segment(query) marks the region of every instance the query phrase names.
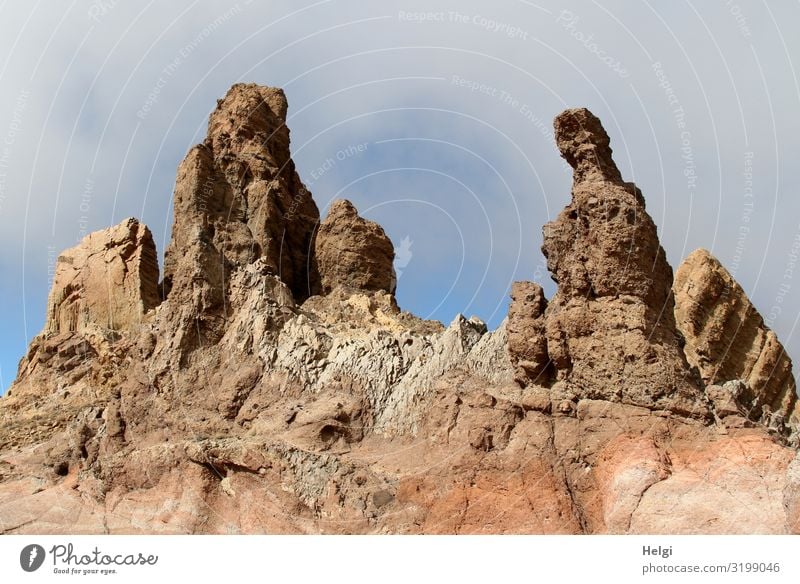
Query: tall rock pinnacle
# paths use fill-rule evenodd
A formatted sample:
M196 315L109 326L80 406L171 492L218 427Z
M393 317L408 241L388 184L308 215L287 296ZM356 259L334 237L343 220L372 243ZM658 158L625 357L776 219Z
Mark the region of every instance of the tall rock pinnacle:
M200 311L216 307L224 301L221 295L232 267L245 265L259 258L288 286L298 301L319 292L319 282L310 260L313 233L319 220L319 213L311 195L300 180L290 156L289 131L286 125L287 101L281 89L248 84L236 84L230 89L210 117L207 137L203 143L193 148L179 167L174 196L175 217L172 240L165 254L165 293L169 294L179 283L183 293L197 296L198 281L206 281L207 289L196 308Z
M335 201L323 223L290 158L286 98L280 89L236 84L211 114L207 139L190 151L178 170L174 201L175 221L160 288L154 241L147 228L133 219L91 235L59 257L44 330L31 341L11 388L0 399L0 530L4 533L184 533L466 533L800 533L800 437L786 418L794 403L795 382L782 348L730 276L704 251L689 256L674 283L653 223L635 186L622 181L601 123L587 110L568 110L555 120L557 144L575 171L571 202L545 229L543 250L559 290L549 302L538 283L515 282L507 320L492 332L480 319L457 315L448 328L400 310L394 298L393 246L382 227L359 216L349 201ZM748 413L761 404L772 409L768 421Z
M598 119L585 108L564 111L555 120L556 141L563 156L574 169L572 200L556 219L544 227L543 252L558 289L543 318L547 339L547 352L555 371L553 380L566 397L588 397L617 400L626 403L704 414L705 409L698 379L693 373L682 352L673 314L672 273L659 242L655 225L646 211L641 193L632 183L624 183L612 159L609 138Z

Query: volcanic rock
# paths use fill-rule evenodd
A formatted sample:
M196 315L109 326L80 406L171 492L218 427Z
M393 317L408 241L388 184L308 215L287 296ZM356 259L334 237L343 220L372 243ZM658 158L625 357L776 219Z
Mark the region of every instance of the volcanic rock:
M319 221L319 213L311 195L302 183L290 158L289 131L286 125L287 102L282 89L238 83L231 88L210 116L206 141L191 150L178 169L174 198L175 217L172 240L165 254L165 290L168 294L176 285L184 291L196 289L199 280L206 282L209 297L197 308L200 312L220 306L228 276L235 266L246 264L263 257L269 269L285 283L299 302L318 292L319 281L310 260L313 233Z
M584 397L610 400L699 416L707 415L699 379L688 366L682 351L673 313L672 273L658 240L656 227L646 211L642 194L634 184L623 182L611 156L609 138L598 119L586 109L564 111L555 120L556 140L562 155L574 168L572 200L556 219L544 227L543 252L558 289L546 310L547 351L564 395L573 399Z
M129 329L141 324L145 314L161 303L158 291L158 269L156 249L150 230L135 219L129 218L114 227L87 235L77 246L65 251L58 257L48 304L45 331L50 334L84 331L91 327L119 330Z
M515 282L512 286L508 318L508 351L516 370L515 378L524 385L529 382L544 385L552 374L547 348L547 339L545 327L545 312L548 304L541 286L532 282Z
M604 129L588 110L570 110L555 119L559 148L575 170L571 204L545 230L544 252L559 289L549 303L537 283L515 283L508 318L493 332L477 317L456 316L448 327L400 310L394 297L391 243L379 227L359 217L349 202L336 203L314 239L319 213L290 159L285 98L281 90L238 84L217 104L205 142L191 150L177 172L174 226L159 295L154 245L145 227L133 221L89 237L59 264L45 330L32 340L11 389L0 400L0 533L799 533L800 475L790 420L778 414L794 384L790 370L782 384L762 383L758 365L730 370L731 380L708 376L715 358L727 363L713 343L702 368L683 357L683 336L691 360L711 333L704 319L694 328L676 327L671 291L672 277L639 190L619 177ZM748 392L776 409L763 418L749 414Z
M724 267L706 250L698 249L687 257L678 269L674 283L675 311L678 327L686 340L685 353L690 363L698 369L705 383L711 385L736 380L744 381L749 389L737 398L744 406L748 415L757 419L762 416L764 407L770 414L778 414L786 420L800 421L795 381L792 371L792 363L775 334L766 324L741 287Z
M394 248L391 241L380 226L359 216L355 207L348 200L338 200L332 203L327 217L319 226L315 244L315 256L323 293L327 294L337 287L366 291L381 291L394 294L396 286L396 277L393 265L394 259Z

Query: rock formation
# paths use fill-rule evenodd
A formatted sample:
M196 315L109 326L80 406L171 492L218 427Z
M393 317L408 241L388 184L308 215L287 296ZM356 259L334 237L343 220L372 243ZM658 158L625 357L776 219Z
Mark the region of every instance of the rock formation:
M394 246L379 225L360 217L351 202L339 199L332 204L328 215L319 227L315 244L315 255L323 293L328 294L337 286L366 291L384 291L394 295L396 285L396 278L393 265L394 259Z
M515 379L525 386L528 382L543 384L552 379L551 361L548 354L545 324L545 316L547 301L540 285L532 282L515 282L512 286L508 318L508 352L516 370Z
M289 155L289 128L285 125L287 103L283 90L249 84L237 84L230 89L210 117L208 137L203 143L193 148L179 167L174 197L175 217L172 240L165 254L165 293L169 293L181 278L185 289L190 281L205 280L209 289L199 310L214 308L222 301L218 293L226 286L228 275L237 267L262 257L268 269L286 284L299 301L318 292L320 283L309 262L313 233L319 222L319 212L310 194L301 181Z
M720 263L707 250L699 249L688 256L677 271L674 286L675 310L678 326L686 340L685 353L690 363L698 369L706 385L718 385L739 379L747 385L737 392L736 399L746 410L745 415L759 419L766 409L767 415L775 415L786 421L800 422L795 381L792 371L792 363L774 332L769 329L740 286Z
M45 330L31 342L11 389L0 401L0 533L797 533L800 528L800 462L791 425L750 415L744 395L750 390L775 411L786 411L794 383L790 369L782 382L764 380L760 357L736 369L713 339L718 327L684 302L708 279L702 274L676 281L678 323L673 313L672 275L639 191L619 176L603 126L587 110L570 110L556 118L557 145L575 170L571 203L545 230L544 252L559 289L549 303L537 283L515 283L508 318L493 332L479 319L457 315L447 328L400 310L395 300L392 244L378 226L359 217L350 203L337 202L323 223L290 158L285 98L281 90L237 84L212 113L207 140L191 150L177 172L174 228L160 285L151 236L133 220L90 237L64 255L53 287ZM765 331L754 310L747 309L749 327ZM746 355L768 351L751 339Z
M634 184L623 182L611 155L608 136L597 118L584 108L564 111L555 120L556 141L562 155L574 169L572 201L555 220L544 227L543 253L559 290L546 309L547 352L554 367L557 391L572 400L582 398L603 399L702 416L706 413L698 380L692 375L682 351L673 313L672 273L658 240L656 227L646 211L642 194Z
M130 329L141 323L144 315L160 303L158 291L158 268L155 244L148 228L131 218L112 228L87 235L79 245L63 252L58 258L48 305L45 332L52 334L67 332L84 332L91 327L114 330Z

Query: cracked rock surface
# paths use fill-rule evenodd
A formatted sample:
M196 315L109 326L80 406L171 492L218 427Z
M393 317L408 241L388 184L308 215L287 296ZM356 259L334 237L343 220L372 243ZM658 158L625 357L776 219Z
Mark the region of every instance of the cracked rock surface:
M9 392L0 401L0 533L799 533L800 494L791 366L743 293L713 259L690 257L674 281L640 190L619 175L603 125L587 110L567 110L555 121L557 145L575 171L571 200L557 219L545 227L544 251L559 292L549 301L535 282L514 283L508 319L491 332L479 318L456 315L448 326L403 312L396 303L392 243L380 227L360 217L349 202L337 202L321 225L315 201L297 176L289 151L286 98L280 89L236 84L212 112L206 141L191 150L177 171L174 224L160 283L150 231L133 219L93 235L62 255L50 297L47 326L31 343ZM729 359L722 347L729 339L746 360ZM719 309L712 299L726 289L730 301ZM755 335L737 339L736 319ZM775 362L778 378L764 373Z

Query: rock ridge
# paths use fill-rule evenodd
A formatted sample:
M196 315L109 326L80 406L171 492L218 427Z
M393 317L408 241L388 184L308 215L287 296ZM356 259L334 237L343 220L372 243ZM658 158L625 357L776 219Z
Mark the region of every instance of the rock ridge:
M537 282L513 283L508 318L493 332L479 318L457 315L448 326L418 318L397 306L393 243L380 226L360 216L350 201L336 201L324 221L291 161L286 96L280 89L237 83L216 105L203 143L192 148L178 169L174 195L174 224L160 279L151 232L134 218L88 237L60 258L43 331L30 344L10 391L0 400L0 533L799 533L800 485L792 365L739 286L708 253L694 252L673 276L638 187L623 181L601 122L586 109L567 110L555 119L556 143L574 171L570 203L544 230L543 252L559 291L549 300Z

